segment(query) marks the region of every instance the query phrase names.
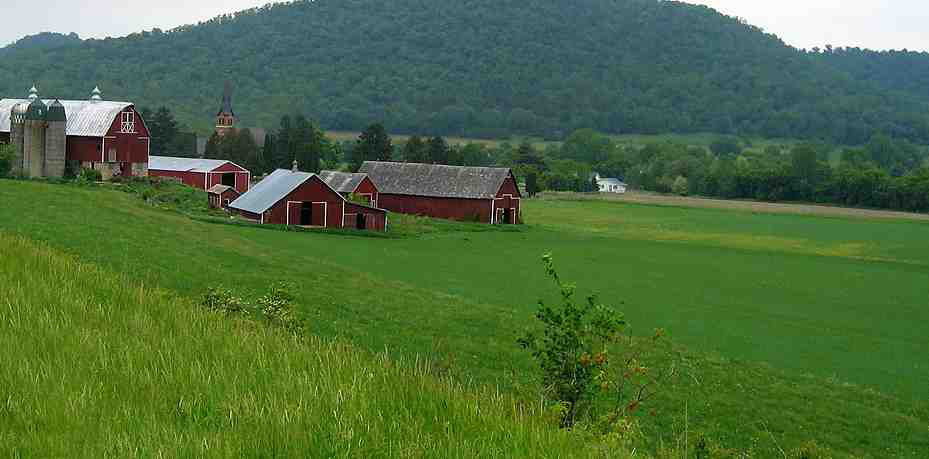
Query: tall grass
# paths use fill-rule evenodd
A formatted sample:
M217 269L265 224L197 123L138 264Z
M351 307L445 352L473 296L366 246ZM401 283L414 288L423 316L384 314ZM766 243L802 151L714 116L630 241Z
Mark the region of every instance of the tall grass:
M0 402L0 456L15 457L509 457L625 456L623 452L609 451L580 434L555 429L538 406L524 404L492 390L467 389L432 374L426 361L399 361L361 351L345 343L290 335L282 330L210 313L167 293L130 282L122 277L27 241L0 233Z

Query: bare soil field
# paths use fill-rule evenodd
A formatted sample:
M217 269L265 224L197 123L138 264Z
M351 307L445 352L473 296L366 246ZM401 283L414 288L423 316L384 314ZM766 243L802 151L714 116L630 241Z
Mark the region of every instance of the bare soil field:
M739 210L754 212L852 218L873 219L901 219L925 221L929 221L929 214L924 214L882 210L861 209L809 204L772 203L755 201L727 200L696 197L686 197L643 192L629 192L623 195L602 193L598 194L589 194L546 192L540 197L551 199L600 200L655 205Z

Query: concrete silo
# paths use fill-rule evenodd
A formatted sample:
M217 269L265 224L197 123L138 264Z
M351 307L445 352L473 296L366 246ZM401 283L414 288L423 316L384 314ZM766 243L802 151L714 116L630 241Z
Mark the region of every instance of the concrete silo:
M11 123L10 132L10 142L13 148L12 174L15 176L23 175L24 171L24 128L25 118L29 104L28 102L22 102L13 106L10 118Z
M43 176L47 177L60 178L64 176L66 160L67 138L66 130L67 118L65 108L59 100L55 100L48 108L46 119L46 140L45 145L44 168Z
M25 118L24 129L24 175L31 177L42 177L44 172L45 147L46 143L46 120L48 108L41 99L36 98L29 104Z

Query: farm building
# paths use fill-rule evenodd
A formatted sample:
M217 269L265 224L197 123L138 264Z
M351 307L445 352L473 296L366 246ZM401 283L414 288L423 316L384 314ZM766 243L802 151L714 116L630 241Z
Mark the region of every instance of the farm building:
M208 191L208 199L210 208L216 209L225 208L233 201L239 197L240 193L234 188L230 186L219 184L212 186Z
M152 176L176 179L191 187L208 190L215 185L219 184L231 187L241 194L249 191L251 175L248 170L229 161L193 158L183 158L156 156L151 156L149 162L149 175Z
M600 192L623 194L627 191L627 185L618 179L614 178L604 178L597 175L595 177Z
M278 169L230 204L228 208L251 220L261 224L270 224L335 228L351 228L380 231L386 231L388 223L387 214L385 210L350 202L315 174L297 171L295 166L294 170Z
M366 199L371 206L377 207L378 199L378 189L370 178L365 173L349 173L323 170L319 175L327 184L345 197L353 195Z
M514 224L519 222L521 197L516 180L511 170L506 168L472 167L368 161L364 163L359 171L368 175L379 190L378 203L380 207L395 212L458 220L474 221L495 224Z
M62 177L68 165L72 169L87 168L99 171L105 180L118 176L146 176L148 172L150 141L149 133L144 121L131 102L104 101L99 88L95 88L88 100L44 100L39 97L37 89L33 86L27 99L0 99L0 142L13 144L14 149L13 172L30 177Z

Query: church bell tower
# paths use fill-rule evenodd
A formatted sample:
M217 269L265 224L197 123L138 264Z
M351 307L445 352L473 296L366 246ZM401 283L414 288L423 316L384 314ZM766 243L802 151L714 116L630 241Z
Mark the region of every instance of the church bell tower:
M218 136L223 136L230 132L235 131L235 126L236 120L235 115L232 109L231 96L232 98L232 89L230 81L226 81L223 94L222 105L216 116L216 122L215 131Z

